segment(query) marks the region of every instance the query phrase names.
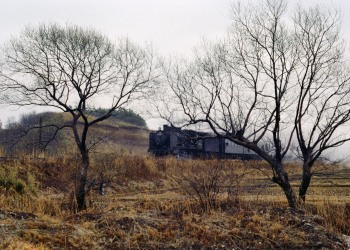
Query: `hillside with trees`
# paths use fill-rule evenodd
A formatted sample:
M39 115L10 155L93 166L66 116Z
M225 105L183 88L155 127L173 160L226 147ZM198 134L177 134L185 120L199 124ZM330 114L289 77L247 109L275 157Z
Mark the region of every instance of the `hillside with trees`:
M18 121L12 121L4 126L0 131L0 145L3 156L5 155L14 157L25 154L30 154L34 157L40 157L64 154L76 150L68 146L75 142L70 133L70 128L59 130L56 128L62 126L70 122L66 113L48 112L34 113L23 114ZM114 113L110 119L99 124L93 129L89 140L98 140L93 149L95 151L110 151L116 148L128 150L133 150L142 153L147 152L148 140L148 129L145 121L142 117L131 110L122 109ZM99 117L99 109L91 111L90 119L95 119ZM83 126L79 123L78 126Z

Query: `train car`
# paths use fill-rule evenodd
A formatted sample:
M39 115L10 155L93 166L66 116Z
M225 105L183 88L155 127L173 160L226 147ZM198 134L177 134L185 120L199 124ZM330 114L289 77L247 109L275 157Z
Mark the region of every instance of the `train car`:
M259 160L260 158L256 153L239 145L234 143L229 140L222 137L218 137L211 134L190 130L181 130L181 129L164 125L163 130L154 131L149 134L149 147L148 152L156 156L161 156L172 155L192 158L193 157L210 158L215 157L248 160Z

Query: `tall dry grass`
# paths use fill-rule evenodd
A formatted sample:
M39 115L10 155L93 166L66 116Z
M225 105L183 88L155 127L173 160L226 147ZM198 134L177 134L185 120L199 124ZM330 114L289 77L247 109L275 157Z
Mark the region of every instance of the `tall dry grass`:
M138 210L153 209L167 213L189 214L214 213L227 210L238 211L243 208L253 210L258 207L264 206L277 207L288 207L282 191L271 182L271 173L268 165L263 162L245 162L234 160L201 159L180 160L173 157L157 158L147 155L120 152L114 153L93 155L89 178L91 188L88 198L89 210L108 211L113 210L120 199L141 199ZM0 163L0 173L23 183L25 192L19 193L15 189L8 191L5 186L0 187L0 210L21 211L54 218L61 219L74 214L74 188L75 174L78 169L79 157L49 157L39 160L28 157ZM323 224L335 231L350 235L348 224L350 226L350 204L347 189L334 189L330 183L315 177L310 189L310 200L302 207L307 213L321 215L324 219ZM291 163L286 167L291 174L292 184L297 187L299 177L301 173L299 163ZM321 172L337 172L336 166L322 166L315 167ZM102 197L98 192L101 179L105 182L106 195ZM333 179L333 185L346 184L348 179ZM337 205L333 201L334 193L339 195ZM331 192L325 193L325 189ZM317 196L317 200L311 198Z

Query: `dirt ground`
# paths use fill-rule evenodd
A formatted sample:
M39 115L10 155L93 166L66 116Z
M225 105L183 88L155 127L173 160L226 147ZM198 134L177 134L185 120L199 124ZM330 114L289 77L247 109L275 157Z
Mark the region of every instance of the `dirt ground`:
M203 213L197 204L178 193L173 191L167 191L154 194L109 195L95 199L95 208L75 214L62 215L62 219L46 216L38 216L32 213L0 210L0 244L2 249L348 249L341 234L328 230L325 226L325 219L320 216L308 214L301 210L292 210L281 204L272 206L262 202L253 204L248 202L230 203L226 200L222 201L217 209Z

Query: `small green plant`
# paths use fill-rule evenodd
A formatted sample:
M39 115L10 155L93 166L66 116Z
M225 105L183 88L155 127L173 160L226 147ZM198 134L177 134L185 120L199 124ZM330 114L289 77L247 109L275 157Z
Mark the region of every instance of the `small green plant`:
M5 167L0 167L0 188L1 188L5 191L5 195L7 196L12 192L22 195L25 193L29 193L36 194L35 180L34 176L29 173L21 177L16 168L9 169L3 168Z

